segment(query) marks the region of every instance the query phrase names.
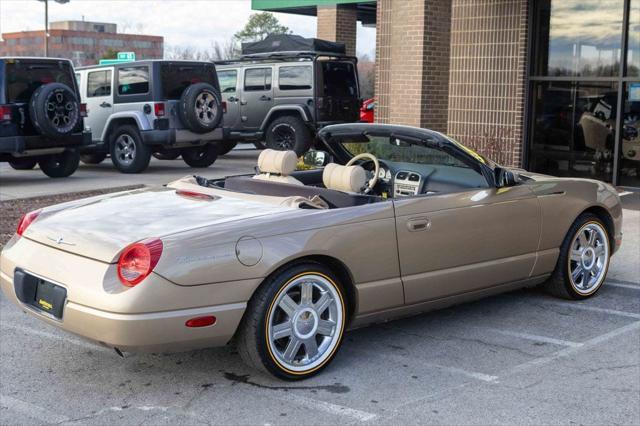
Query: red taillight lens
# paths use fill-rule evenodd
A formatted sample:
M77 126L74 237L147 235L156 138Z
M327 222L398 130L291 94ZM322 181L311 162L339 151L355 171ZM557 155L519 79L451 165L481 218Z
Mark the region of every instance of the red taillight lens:
M216 317L214 316L204 316L202 317L193 318L191 319L186 321L185 325L188 327L202 327L214 325L216 322Z
M226 101L225 101L221 102L221 104L223 113L226 113L227 111L227 105Z
M12 111L11 107L7 106L0 106L0 121L10 121L12 118Z
M161 256L163 249L163 242L159 239L147 239L130 245L124 249L120 256L117 267L118 276L122 284L129 287L133 287L145 279L153 270L157 264Z
M87 104L85 103L81 103L80 106L80 116L83 117L87 117Z
M160 117L166 116L165 115L165 104L163 103L155 103L154 106L154 112L155 116Z
M193 198L206 201L210 201L214 200L214 197L210 195L196 192L192 191L182 190L176 190L176 194L185 197L189 198Z
M42 210L40 209L38 210L32 211L23 215L18 224L16 232L21 237L25 231L38 216Z

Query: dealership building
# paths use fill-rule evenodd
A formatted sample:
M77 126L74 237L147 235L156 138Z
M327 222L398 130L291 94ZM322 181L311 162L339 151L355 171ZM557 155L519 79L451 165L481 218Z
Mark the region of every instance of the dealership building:
M596 178L622 186L640 188L640 10L639 0L252 0L252 9L317 16L317 37L346 43L348 53L355 53L357 21L376 28L376 121L425 127L445 132L499 162L554 175Z

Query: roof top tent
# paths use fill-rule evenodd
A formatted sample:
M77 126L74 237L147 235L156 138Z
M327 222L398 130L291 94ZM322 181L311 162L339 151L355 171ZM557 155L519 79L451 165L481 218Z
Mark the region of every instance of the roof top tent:
M314 38L307 38L297 35L273 34L268 36L262 41L242 43L242 58L255 58L267 56L282 55L293 55L306 53L309 54L335 56L342 56L346 55L345 43L332 42Z

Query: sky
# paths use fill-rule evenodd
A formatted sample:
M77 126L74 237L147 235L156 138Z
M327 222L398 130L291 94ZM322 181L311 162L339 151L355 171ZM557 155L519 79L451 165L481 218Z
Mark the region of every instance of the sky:
M84 20L118 23L118 32L130 32L164 36L165 45L208 49L216 41L223 45L238 31L243 27L252 13L250 0L73 0L65 4L59 4L49 0L49 21L70 20ZM36 0L0 0L0 33L44 29L44 4ZM276 17L296 34L308 37L315 37L316 18L297 15L277 13ZM358 24L357 52L374 56L375 52L375 28L365 28Z

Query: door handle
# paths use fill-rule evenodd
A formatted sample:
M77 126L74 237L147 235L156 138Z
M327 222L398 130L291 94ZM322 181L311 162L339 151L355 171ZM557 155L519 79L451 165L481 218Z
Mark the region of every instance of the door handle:
M100 104L100 108L101 107L105 108L113 106L111 104L105 101Z
M407 221L406 225L409 231L411 232L422 231L430 229L431 225L431 221L425 218L417 218L415 219L411 219Z
M238 100L239 99L233 96L230 96L228 99L229 102L237 102Z
M271 99L271 97L264 95L262 95L259 99L259 100L264 101L270 101Z

